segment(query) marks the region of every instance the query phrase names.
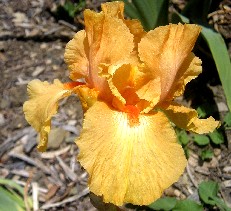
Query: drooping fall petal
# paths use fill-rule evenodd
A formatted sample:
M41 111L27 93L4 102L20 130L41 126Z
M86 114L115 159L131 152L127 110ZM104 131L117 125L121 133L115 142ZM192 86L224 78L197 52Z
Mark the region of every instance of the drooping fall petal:
M161 79L161 101L163 101L167 98L169 93L177 80L185 73L181 68L185 60L189 55L192 50L198 36L200 32L200 27L196 25L190 24L184 24L186 25L178 24L171 24L167 26L162 26L150 31L142 38L140 43L138 46L140 59L145 63L149 71L155 76L159 76ZM180 69L182 70L179 72Z
M139 123L134 125L130 125L129 116L125 113L114 110L103 102L96 102L86 113L81 136L76 142L80 150L78 158L83 167L89 172L89 186L91 191L97 195L102 195L105 202L110 202L117 205L121 205L126 202L142 205L151 203L162 195L163 190L176 181L183 172L186 164L186 161L183 150L176 140L176 136L168 120L164 114L159 112L139 116Z
M201 134L213 132L216 128L220 126L220 122L215 120L212 116L206 119L199 119L196 110L189 108L185 107L182 105L172 102L172 103L164 108L165 113L171 121L179 127L187 130L190 131Z
M69 96L73 91L67 87L58 80L56 79L52 85L47 82L42 82L39 80L33 80L28 84L28 88L29 100L25 102L23 106L23 110L25 114L25 117L28 122L40 135L40 142L37 147L39 151L45 151L47 144L48 134L50 131L51 124L51 120L52 116L56 114L58 107L58 101L63 98Z

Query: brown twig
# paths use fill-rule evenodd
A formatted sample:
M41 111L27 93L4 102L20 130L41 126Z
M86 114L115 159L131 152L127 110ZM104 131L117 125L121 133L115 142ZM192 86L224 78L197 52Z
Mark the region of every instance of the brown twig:
M51 204L46 204L41 207L41 209L49 209L54 207L58 207L64 204L72 202L79 199L80 198L88 194L89 193L89 189L87 188L84 189L84 190L77 195L75 195L64 200L63 201Z
M198 188L198 184L197 183L194 179L189 167L189 163L188 165L187 163L186 170L190 179L195 187Z
M33 171L30 171L30 175L26 182L26 184L24 188L24 199L26 210L28 211L32 210L30 208L30 206L28 202L28 195L29 187L33 177Z

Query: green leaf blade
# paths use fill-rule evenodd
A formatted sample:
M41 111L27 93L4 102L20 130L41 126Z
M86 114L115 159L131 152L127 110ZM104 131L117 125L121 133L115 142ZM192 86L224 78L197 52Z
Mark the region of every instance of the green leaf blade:
M183 145L187 145L189 141L188 135L187 134L185 130L181 130L178 132L177 130L177 136L180 144Z
M8 191L1 187L0 188L0 210L3 211L8 211L12 210L17 211L24 211L25 209L25 207L22 207L20 203L18 203L18 199L12 194Z
M204 150L201 152L201 156L202 160L205 160L212 159L213 155L214 155L213 151L209 150Z
M230 112L226 114L224 118L224 123L225 127L231 127L231 112Z
M202 24L203 23L207 23L207 18L210 7L212 0L202 0L204 1L198 0L190 0L186 5L182 12L182 16L183 15L187 17L194 22Z
M219 207L221 211L231 211L231 209L217 196L219 188L218 183L213 181L205 181L201 183L200 182L198 192L201 200L206 204L214 206L215 205Z
M229 109L231 112L231 88L230 84L231 74L231 64L226 45L221 35L213 30L204 26L202 26L202 35L206 42L208 46L209 47L215 62L222 85L226 98Z
M158 26L163 25L167 25L168 23L168 7L169 1L167 0L147 0L143 1L137 0L132 0L134 1L130 2L127 0L123 0L125 4L125 12L129 17L134 18L138 18L141 22L145 30L149 30L153 29Z
M208 145L210 141L208 137L205 135L194 134L194 140L199 146L203 146Z
M212 199L217 196L218 190L219 188L217 183L212 181L208 181L200 183L198 191L199 193L199 195L202 201L207 204L211 205L215 205L215 201Z
M175 206L177 202L176 198L170 197L164 197L166 198L161 198L149 205L148 207L154 210L163 210L168 211L173 210L173 209Z
M224 143L225 139L224 141L224 137L222 133L218 130L214 130L214 132L208 134L210 138L213 143L218 145Z
M203 206L199 204L198 204L194 201L186 199L187 200L181 200L177 201L176 205L173 209L173 211L187 211L185 210L190 211L203 211Z

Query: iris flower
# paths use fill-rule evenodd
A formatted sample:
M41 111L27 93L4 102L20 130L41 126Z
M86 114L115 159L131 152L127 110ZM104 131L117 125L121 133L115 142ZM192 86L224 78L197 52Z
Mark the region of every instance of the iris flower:
M181 145L177 143L177 138L170 121L179 127L199 134L212 132L215 128L219 126L219 122L210 117L206 119L199 119L196 111L174 102L175 98L183 94L186 84L202 72L201 60L191 52L201 29L198 25L190 24L172 24L156 28L148 32L144 31L138 20L126 20L123 14L125 5L121 2L103 3L101 12L97 13L88 9L84 11L85 29L76 33L73 39L67 44L64 57L70 71L70 78L73 82L63 83L56 79L53 84L35 79L28 84L29 99L23 107L27 121L40 133L39 151L45 151L48 139L48 134L51 128L51 117L57 113L59 100L72 94L77 94L81 101L84 112L83 128L80 136L76 141L80 151L77 159L90 175L88 184L91 192L103 197L104 202L110 202L119 205L126 203L141 205L147 205L160 197L165 189L177 181L184 170L187 162ZM84 79L84 83L79 80Z

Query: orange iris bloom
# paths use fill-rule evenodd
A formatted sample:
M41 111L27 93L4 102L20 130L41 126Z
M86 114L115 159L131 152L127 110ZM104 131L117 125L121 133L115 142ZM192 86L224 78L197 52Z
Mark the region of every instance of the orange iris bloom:
M57 112L59 100L74 93L78 94L85 112L82 132L76 143L80 150L78 157L79 161L89 174L89 187L92 192L103 197L103 201L121 205L126 202L139 205L147 205L160 197L165 189L177 181L183 172L187 162L181 145L177 143L177 137L169 121L180 127L198 133L209 133L219 126L219 122L211 117L207 119L199 119L196 111L173 102L175 97L182 95L186 84L201 73L201 60L191 52L201 29L199 26L191 24L173 24L162 26L148 32L144 31L138 20L125 20L123 14L125 5L121 2L102 3L102 12L98 13L90 10L84 10L85 29L76 33L73 39L67 44L64 57L70 71L70 77L74 82L63 84L57 79L51 84L37 80L31 81L28 86L29 99L24 105L25 118L40 134L40 142L38 146L38 151L45 151L51 124L51 118ZM77 82L79 78L84 78L86 83Z

